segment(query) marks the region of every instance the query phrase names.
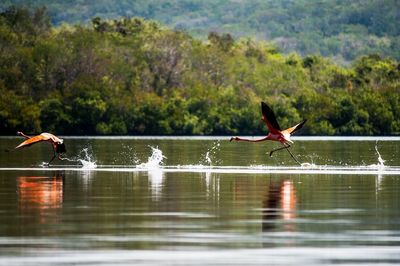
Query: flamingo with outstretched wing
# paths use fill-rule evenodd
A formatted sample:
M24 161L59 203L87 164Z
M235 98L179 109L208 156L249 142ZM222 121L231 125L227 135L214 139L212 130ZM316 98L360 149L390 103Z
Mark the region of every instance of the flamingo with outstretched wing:
M44 141L49 142L52 144L54 154L50 161L48 162L48 166L54 160L58 153L58 159L60 160L64 160L61 158L61 154L66 152L65 143L64 145L63 139L61 139L52 134L48 133L42 133L38 135L32 137L28 136L21 132L17 132L17 134L26 138L27 139L20 144L14 149L18 149L30 146L36 143Z
M295 161L300 164L300 163L292 154L289 149L293 143L293 142L290 138L292 134L301 129L307 120L302 121L304 122L299 123L292 127L282 130L281 129L276 119L275 115L273 111L265 102L261 102L262 119L266 124L269 131L268 136L258 139L250 139L238 137L232 137L229 141L240 141L255 142L259 142L268 140L275 141L282 143L283 147L278 148L270 151L270 157L276 151L286 149L290 154Z

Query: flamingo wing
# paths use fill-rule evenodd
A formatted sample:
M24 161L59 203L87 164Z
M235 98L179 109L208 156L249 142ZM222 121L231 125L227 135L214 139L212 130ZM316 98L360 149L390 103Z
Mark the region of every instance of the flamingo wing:
M304 120L303 122L296 124L296 125L285 130L287 132L290 134L292 134L301 129L306 122L308 120Z
M262 102L261 101L261 106L263 118L263 120L266 124L268 128L271 133L277 133L281 130L279 125L277 121L274 113L272 110L266 103Z
M38 142L45 141L49 140L49 137L45 135L41 134L36 136L35 136L28 139L23 142L16 147L16 149L29 146Z

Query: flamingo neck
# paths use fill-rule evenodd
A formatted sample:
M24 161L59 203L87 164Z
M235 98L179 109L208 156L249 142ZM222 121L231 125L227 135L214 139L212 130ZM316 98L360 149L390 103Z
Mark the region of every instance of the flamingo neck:
M257 139L251 139L247 138L235 137L234 140L237 141L255 142L258 142L268 140L268 136L263 138Z

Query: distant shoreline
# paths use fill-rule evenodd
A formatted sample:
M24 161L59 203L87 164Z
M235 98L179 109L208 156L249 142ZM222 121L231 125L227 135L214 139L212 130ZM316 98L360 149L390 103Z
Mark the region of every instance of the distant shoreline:
M97 136L99 135L91 136L59 136L66 139L121 139L144 140L229 140L230 136L174 136L170 135L158 136L154 135L132 136L128 136L124 135L120 136ZM292 136L292 140L303 141L400 141L400 136ZM16 138L21 138L17 136L0 136L0 138L6 139L9 138L13 139ZM260 136L247 136L245 137L255 138L262 137Z

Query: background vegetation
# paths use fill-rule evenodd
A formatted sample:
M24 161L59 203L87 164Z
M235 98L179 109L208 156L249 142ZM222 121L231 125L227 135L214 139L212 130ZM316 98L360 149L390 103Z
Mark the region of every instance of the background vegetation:
M90 22L92 18L98 16L104 19L113 19L119 17L139 17L155 20L174 29L183 29L187 31L193 36L206 39L210 31L221 33L230 33L236 39L240 37L250 37L275 43L284 53L295 51L303 56L311 54L319 54L325 57L332 57L336 62L347 63L362 55L374 53L400 60L400 29L398 25L400 20L400 1L396 0L258 0L118 0L72 0L64 1L42 0L1 0L0 9L4 10L11 5L35 7L47 6L54 25L58 25L64 22L72 24Z
M301 56L295 53L283 55L267 42L244 39L235 40L230 34L210 33L205 42L194 38L186 33L165 28L157 23L137 18L112 20L104 20L98 17L92 19L90 26L64 24L58 27L53 27L45 9L40 8L33 11L22 8L11 7L0 13L0 134L14 134L18 130L33 132L49 131L59 134L85 135L96 134L183 134L188 135L263 134L266 130L260 119L260 101L266 101L273 107L283 128L307 118L307 123L302 133L312 135L387 135L400 133L400 65L396 60L376 55L363 56L354 61L351 67L344 68L320 56Z

